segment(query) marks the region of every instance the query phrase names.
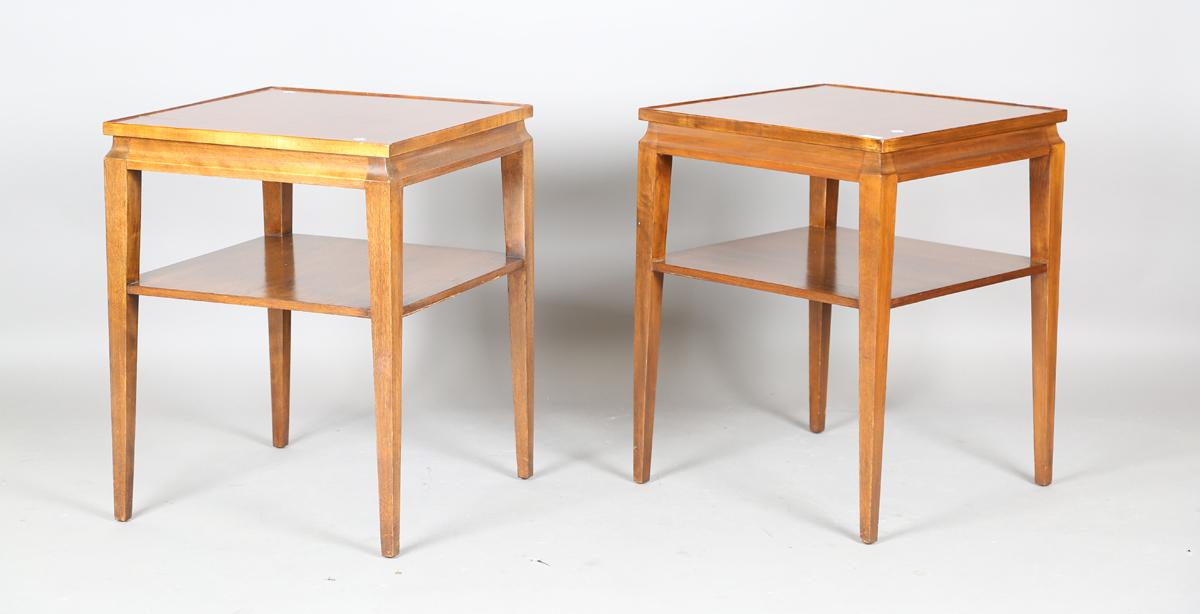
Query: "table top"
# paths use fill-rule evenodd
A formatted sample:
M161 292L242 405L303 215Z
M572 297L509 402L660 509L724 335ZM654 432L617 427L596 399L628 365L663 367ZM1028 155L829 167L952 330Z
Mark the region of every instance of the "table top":
M804 87L642 108L639 119L660 123L875 151L894 151L979 136L1054 124L1066 120L1066 110L1052 108L835 85L816 85Z
M270 87L174 108L106 122L103 127L106 135L287 150L385 157L418 149L519 121L532 116L531 105L405 96Z

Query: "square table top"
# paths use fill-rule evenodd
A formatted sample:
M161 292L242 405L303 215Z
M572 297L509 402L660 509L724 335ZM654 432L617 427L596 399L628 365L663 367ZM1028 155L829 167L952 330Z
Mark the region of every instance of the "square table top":
M363 93L270 87L197 103L106 122L102 125L106 135L299 151L384 157L422 148L523 120L533 115L530 105Z
M912 148L967 138L1054 124L1066 120L1066 110L1052 108L835 85L815 85L803 87L641 108L639 119L658 123L883 152Z

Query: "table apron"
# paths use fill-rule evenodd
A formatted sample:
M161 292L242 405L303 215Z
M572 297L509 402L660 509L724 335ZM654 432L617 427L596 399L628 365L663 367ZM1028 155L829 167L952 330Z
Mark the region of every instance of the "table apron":
M135 170L365 189L370 182L398 180L405 186L520 151L523 143L532 139L520 122L389 158L308 152L123 137L116 137L108 157L124 159L129 170Z
M387 161L391 177L399 177L404 185L409 185L520 151L524 143L532 140L522 121L418 150L394 156Z
M862 173L866 160L872 157L878 159L879 153L816 144L664 124L650 123L645 140L653 141L656 151L660 154L754 167L855 182Z
M1051 144L1059 141L1055 126L1043 126L1012 132L989 135L895 152L883 153L680 126L651 123L646 136L660 154L720 162L854 182L863 176L896 175L899 182L1049 155Z
M882 174L895 174L900 182L1049 155L1051 143L1059 141L1055 126L1044 126L1019 131L983 136L965 140L883 154L879 157Z
M280 150L234 146L116 137L108 157L125 158L129 169L148 171L342 187L363 189L368 182L388 180L385 158Z

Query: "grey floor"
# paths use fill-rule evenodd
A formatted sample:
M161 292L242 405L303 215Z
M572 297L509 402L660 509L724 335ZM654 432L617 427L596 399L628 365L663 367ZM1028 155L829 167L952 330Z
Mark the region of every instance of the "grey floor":
M263 313L257 309L146 299L143 305L135 518L124 524L112 519L105 361L47 359L4 366L0 448L0 597L4 612L326 612L332 611L545 612L680 611L1015 612L1193 612L1200 608L1200 455L1194 346L1164 342L1126 345L1117 356L1064 328L1054 484L1033 485L1026 339L975 332L965 325L933 326L942 314L1020 295L1028 284L1006 285L895 312L879 543L859 544L853 311L837 309L828 431L817 436L806 430L803 322L787 322L795 300L672 278L668 291L653 480L643 486L631 482L628 322L616 314L575 313L566 305L545 304L539 333L572 337L578 345L545 341L539 364L536 474L528 482L515 478L505 339L497 334L483 352L465 340L479 331L453 323L503 315L503 286L496 283L407 320L406 382L401 555L393 560L378 556L368 323L364 320L297 314L292 444L281 450L270 447ZM679 298L715 291L715 301L741 299L760 314L758 337L730 343L718 324L670 320L672 289Z

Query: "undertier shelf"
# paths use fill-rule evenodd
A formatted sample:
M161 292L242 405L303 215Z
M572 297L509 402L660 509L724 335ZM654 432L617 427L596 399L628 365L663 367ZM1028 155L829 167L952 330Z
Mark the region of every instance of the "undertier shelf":
M655 271L686 277L741 286L849 307L858 307L858 231L854 229L804 227L671 253L651 266ZM905 238L895 237L891 306L897 307L949 294L1044 272L1046 265L1026 257Z
M130 294L234 304L362 317L370 317L370 292L367 242L362 240L308 235L262 237L142 274L139 281L128 286ZM524 261L502 253L405 243L403 247L404 316L519 269Z

